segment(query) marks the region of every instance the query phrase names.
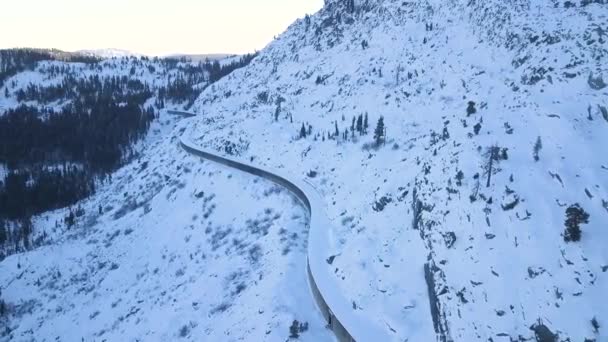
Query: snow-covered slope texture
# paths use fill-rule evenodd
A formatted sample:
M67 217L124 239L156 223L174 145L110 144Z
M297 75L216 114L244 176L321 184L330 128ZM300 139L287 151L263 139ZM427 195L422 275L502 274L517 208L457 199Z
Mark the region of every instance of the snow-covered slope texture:
M54 228L54 221L66 214L63 210L36 217L35 226L56 237L55 243L29 252L11 256L0 263L0 283L7 314L0 318L0 341L17 341L143 340L150 341L186 340L197 341L283 341L298 334L303 341L330 341L331 337L310 295L306 275L307 214L287 191L268 182L204 161L185 152L179 144L179 138L189 123L162 116L163 130L172 130L164 139L151 142L138 160L114 174L111 182L90 199L80 204L84 212L73 229Z
M189 107L204 88L235 70L249 63L255 54L222 57L218 55L212 59L198 60L181 57L152 58L131 56L115 57L104 59L92 54L70 53L54 50L10 49L0 51L0 115L7 110L22 105L51 108L57 111L75 102L74 98L85 97L92 91L90 83L103 83L116 78L130 81L124 95L135 88L139 92L152 93L143 99L147 100L146 107L153 105L158 109L165 108L180 108Z
M192 138L205 147L308 178L323 194L333 226L330 236L335 253L325 256L341 292L352 301L353 312L364 316L398 340L423 341L505 341L538 338L549 331L561 340L607 339L608 311L601 298L608 288L608 256L605 247L608 236L608 160L603 150L608 143L607 33L608 7L604 1L379 1L339 1L328 1L318 14L297 21L249 65L205 90L192 108L203 115L191 131ZM567 211L572 226L581 226L581 241L565 242ZM376 122L382 116L385 127L374 142Z
M198 63L148 58L124 57L104 60L96 63L71 63L60 61L46 61L38 62L32 70L23 70L5 80L0 88L0 115L6 110L24 104L30 106L51 108L58 111L73 102L73 97L67 90L53 89L61 86L75 88L75 83L81 81L89 81L93 78L97 78L102 82L107 79L127 77L134 82L140 82L144 86L151 90L152 94L147 105L154 105L158 107L181 108L188 103L189 94L183 94L183 84L187 84L189 91L194 90L194 97L208 84L206 72L200 67ZM179 91L179 96L173 96Z

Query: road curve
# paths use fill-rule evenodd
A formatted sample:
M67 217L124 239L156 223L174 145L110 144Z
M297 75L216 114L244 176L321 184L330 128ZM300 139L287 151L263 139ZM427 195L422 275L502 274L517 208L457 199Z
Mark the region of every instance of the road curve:
M215 152L207 151L194 143L189 139L186 130L180 140L181 147L189 153L220 164L267 179L289 190L302 204L309 213L309 236L307 256L307 270L310 289L320 311L328 323L328 325L339 341L357 341L361 342L374 341L387 341L392 340L385 330L370 322L354 309L352 302L343 296L339 289L333 270L327 261L332 255L332 247L335 237L331 235L330 221L326 214L324 202L312 185L305 180L299 181L287 176L285 172L264 167L254 166L246 162L237 159L220 156ZM169 114L187 117L198 116L194 113L169 110Z

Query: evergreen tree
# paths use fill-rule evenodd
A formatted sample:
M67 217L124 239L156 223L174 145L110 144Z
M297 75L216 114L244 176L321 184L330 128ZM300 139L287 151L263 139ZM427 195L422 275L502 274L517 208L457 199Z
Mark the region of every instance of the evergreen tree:
M450 135L447 127L444 127L443 129L442 138L444 141L449 139L450 137Z
M300 335L300 323L296 320L295 319L289 329L290 333L289 339L298 339Z
M7 230L6 227L5 222L4 220L0 218L0 246L3 246L6 242L8 238Z
M363 125L363 130L364 134L368 134L367 133L369 126L368 118L368 114L366 112Z
M478 122L474 127L474 131L475 135L478 135L482 127L481 122Z
M484 156L487 160L484 166L484 173L487 177L486 187L490 187L491 181L491 176L495 173L496 169L496 164L498 164L500 160L500 153L501 149L495 145L488 148L484 154Z
M339 131L337 121L335 121L335 136L337 140L339 137Z
M475 107L476 103L474 101L470 101L468 102L467 113L467 117L471 115L476 113L477 111L477 109Z
M30 245L30 237L32 233L33 229L32 223L30 217L27 217L21 220L20 232L23 243L23 245L26 250L29 249Z
M378 146L384 141L385 137L385 128L383 116L381 116L378 120L377 125L374 132L374 137L375 141Z
M540 160L540 156L539 155L540 151L542 148L542 144L541 137L539 136L536 141L534 146L533 153L534 160L537 162Z
M71 209L70 212L68 216L65 219L66 224L68 228L71 228L75 223L75 215L73 211Z
M458 170L456 177L455 176L456 181L456 185L458 186L462 186L462 182L464 178L464 173L460 170L459 172Z
M6 314L6 305L4 301L1 297L1 289L0 291L0 317L4 317Z
M565 224L566 228L564 234L564 240L567 242L575 242L580 241L582 232L581 233L580 225L589 223L589 219L590 215L582 209L578 203L573 205L572 205L566 209L566 219Z
M354 0L347 0L346 3L346 9L348 12L349 13L353 13L355 10L355 4Z
M306 138L306 128L303 122L300 130L300 138Z
M357 118L356 128L360 135L364 134L363 133L363 115L359 115L358 120Z

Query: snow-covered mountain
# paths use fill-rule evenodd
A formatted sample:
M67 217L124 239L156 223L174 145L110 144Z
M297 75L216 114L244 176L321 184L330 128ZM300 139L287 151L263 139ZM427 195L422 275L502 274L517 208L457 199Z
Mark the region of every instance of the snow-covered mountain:
M607 311L600 298L607 287L608 256L605 251L608 217L608 161L602 152L608 127L606 76L608 72L606 36L608 9L604 2L478 1L328 1L320 13L296 22L249 66L203 93L193 108L204 116L191 133L202 145L226 152L225 146L235 146L239 156L306 176L323 192L334 221L335 253L331 266L354 307L400 340L430 340L436 333L440 340L468 341L529 339L546 327L563 340L606 339L606 332L593 326L606 326ZM590 217L579 242L564 242L566 209L578 203ZM386 142L374 147L374 129L379 118L384 117ZM359 114L370 117L367 135L350 130ZM311 134L300 139L302 126Z
M101 192L81 204L86 213L71 232L54 227L53 222L66 211L52 212L37 219L38 234L50 234L54 243L0 262L2 296L11 309L4 338L49 340L56 338L115 339L288 340L293 320L310 324L300 338L313 341L330 339L305 283L305 221L297 205L276 187L187 155L177 144L182 133L208 149L306 178L322 195L333 226L327 227L333 252L325 257L339 291L352 302L352 312L398 341L603 341L608 339L608 310L602 297L608 288L608 159L602 151L608 144L608 46L608 6L605 1L467 0L424 0L407 2L392 0L326 0L323 10L296 22L247 66L205 89L191 108L200 116L176 123L167 118L159 132L173 131L147 144L140 161L121 169ZM576 226L582 230L580 241L576 241Z

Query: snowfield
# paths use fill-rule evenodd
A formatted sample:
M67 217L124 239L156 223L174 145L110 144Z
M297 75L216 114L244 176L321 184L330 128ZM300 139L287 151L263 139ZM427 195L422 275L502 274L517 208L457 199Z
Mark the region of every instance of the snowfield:
M316 308L308 287L306 270L307 214L289 193L273 184L202 160L185 153L178 143L178 134L183 131L183 121L173 134L148 146L141 160L120 170L105 189L83 204L86 213L76 229L58 233L54 243L31 252L11 256L0 263L3 295L14 314L7 326L10 331L2 340L122 340L171 340L180 339L197 341L284 340L290 335L290 327L295 319L307 326L301 338L308 341L332 340ZM59 213L38 219L36 226L48 225L49 233ZM168 117L166 125L174 125L173 119Z
M367 340L381 339L385 340L389 338L383 330L369 324L367 317L356 313L351 308L351 304L342 294L334 279L331 270L326 267L326 263L332 264L332 256L325 260L325 256L330 255L335 248L333 241L331 225L326 215L326 205L316 190L306 181L301 181L285 174L280 170L271 170L252 165L246 161L220 156L213 152L207 151L192 142L187 138L188 134L184 133L181 139L181 144L186 151L226 166L259 176L287 189L298 199L303 207L307 209L309 220L309 232L307 258L307 273L312 294L322 315L328 321L328 326L334 333L339 340L349 341L355 338L360 341ZM174 115L193 117L197 115L192 113L173 111Z

